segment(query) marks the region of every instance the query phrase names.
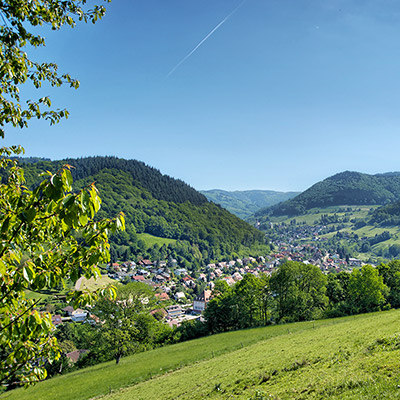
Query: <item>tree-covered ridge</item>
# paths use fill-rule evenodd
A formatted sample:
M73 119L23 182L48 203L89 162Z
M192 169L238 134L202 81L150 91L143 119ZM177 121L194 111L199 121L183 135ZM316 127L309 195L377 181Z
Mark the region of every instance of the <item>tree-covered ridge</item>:
M397 173L370 175L357 172L346 171L335 175L315 184L301 194L290 200L284 202L276 206L261 210L255 214L258 217L269 214L277 216L282 215L288 215L290 216L299 215L314 207L322 207L342 205L382 205L394 202L400 198L400 175Z
M296 192L280 192L269 190L257 190L235 191L228 191L217 189L207 190L201 191L201 193L206 196L208 200L212 201L217 204L219 204L230 212L244 219L248 217L260 209L271 206L294 197L300 193Z
M110 156L104 157L97 156L74 159L66 159L58 161L49 161L43 160L35 162L31 159L29 160L38 172L47 168L58 168L65 164L69 164L75 167L72 171L74 180L78 180L93 176L105 169L115 169L126 172L131 178L135 186L139 186L148 191L155 199L169 201L177 203L183 203L189 200L192 204L199 205L207 202L207 198L181 180L163 174L157 169L147 165L143 162L135 160L128 160ZM30 174L30 182L34 181L37 174Z
M102 207L99 213L99 217L109 217L122 210L126 217L126 231L111 237L112 253L116 258L123 258L146 254L146 249L138 234L145 233L164 238L175 239L179 241L176 246L170 245L154 249L153 254L147 254L152 258L173 256L185 264L185 260L194 266L200 262L250 251L250 248L264 243L264 234L217 205L209 202L203 196L181 181L162 175L159 171L140 162L117 159L112 157L94 157L81 159L71 159L53 162L43 161L25 164L25 174L29 183L34 184L37 175L44 169L56 169L59 165L67 163L73 165L77 188L95 182L102 199Z

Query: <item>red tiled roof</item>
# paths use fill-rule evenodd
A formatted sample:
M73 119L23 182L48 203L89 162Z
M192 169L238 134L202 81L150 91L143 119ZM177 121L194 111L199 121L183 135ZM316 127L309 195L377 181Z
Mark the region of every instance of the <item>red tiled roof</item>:
M169 300L170 298L167 293L163 293L159 294L160 293L156 293L155 296L161 300Z

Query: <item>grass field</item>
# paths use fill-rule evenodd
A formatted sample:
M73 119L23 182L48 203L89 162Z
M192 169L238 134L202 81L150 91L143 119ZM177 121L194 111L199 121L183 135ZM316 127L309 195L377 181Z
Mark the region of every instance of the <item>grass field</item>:
M158 237L145 233L140 233L142 234L137 234L138 239L143 240L145 243L147 248L151 247L155 244L162 246L163 244L167 245L171 243L176 243L176 239L170 239Z
M389 399L400 398L400 342L399 311L355 317L339 321L334 325L321 325L310 331L305 330L270 338L253 345L182 369L104 397L103 400L154 399L201 399L205 398L232 399Z
M370 209L374 209L378 207L371 205L363 206L358 206L347 205L343 206L335 206L319 208L315 208L308 210L306 214L294 217L287 218L287 216L275 217L271 217L271 222L284 222L288 224L290 223L290 220L295 219L299 224L304 222L309 225L313 225L316 221L320 219L322 215L331 215L336 214L338 217L342 217L346 216L350 219L356 218L359 219L365 219L368 215Z
M83 277L80 287L81 290L86 289L90 289L88 290L93 291L100 288L106 287L111 284L115 285L117 282L113 279L110 278L106 275L102 275L102 276L96 279L93 277L89 279Z
M400 398L400 390L397 386L400 382L400 336L394 336L400 332L400 311L393 311L335 319L275 326L233 332L212 336L161 348L122 359L119 365L106 363L52 379L27 390L22 389L3 394L0 398L13 400L44 399L70 400L89 399L103 395L103 400L154 399L201 399L206 397L226 399L230 398L251 399L320 399L330 398L357 399L385 399Z

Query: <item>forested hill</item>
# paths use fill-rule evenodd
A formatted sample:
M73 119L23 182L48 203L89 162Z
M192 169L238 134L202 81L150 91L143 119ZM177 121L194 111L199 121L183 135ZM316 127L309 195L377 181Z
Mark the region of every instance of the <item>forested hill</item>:
M24 167L28 185L34 185L38 180L38 174L44 170L54 171L66 163L74 166L74 183L76 190L94 181L103 200L100 216L111 217L122 211L126 214L127 232L117 234L112 239L113 258L133 258L140 255L152 258L165 258L169 256L176 258L183 264L198 265L209 260L239 254L251 254L251 250L264 245L264 235L256 229L217 205L209 202L204 196L183 182L161 174L158 170L147 166L142 162L111 157L90 157L92 158L69 159L58 161L49 161L25 162ZM141 233L147 233L160 238L174 239L174 241L160 241L149 249L142 239Z
M199 205L207 202L207 198L181 180L172 178L168 175L164 175L158 170L140 161L134 160L128 160L115 157L92 157L73 159L68 159L57 161L40 160L33 158L27 160L31 165L34 170L39 171L50 168L59 168L65 164L70 164L75 167L72 171L74 180L84 179L89 176L94 176L104 169L115 169L126 172L131 178L135 186L141 187L151 193L152 197L159 200L171 201L177 203L183 203L189 200L192 204ZM29 176L30 181L37 179L36 174Z
M235 191L228 191L217 189L212 190L205 190L200 192L207 197L207 199L217 204L219 204L230 212L244 219L253 214L260 209L271 206L294 197L300 193L298 192L280 192L269 190L257 190Z
M294 216L302 214L308 210L315 207L322 207L342 205L382 205L394 202L400 199L400 173L396 172L381 174L371 175L355 172L346 171L335 175L315 184L305 191L292 199L271 207L261 210L255 214L258 217L270 214L277 216L282 215Z

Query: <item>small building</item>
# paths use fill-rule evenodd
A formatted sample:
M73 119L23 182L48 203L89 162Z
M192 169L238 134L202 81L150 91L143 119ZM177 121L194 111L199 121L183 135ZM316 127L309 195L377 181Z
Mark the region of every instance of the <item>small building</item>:
M362 260L354 258L349 258L349 265L353 267L361 267L362 265Z
M81 356L89 351L90 350L82 349L81 350L77 350L67 353L66 356L71 364L75 364L81 357Z
M62 319L61 315L55 314L57 315L52 315L52 322L54 326L60 325L62 323Z
M238 272L236 272L232 275L232 279L236 280L234 281L239 281L243 279L242 275Z
M75 309L71 306L67 306L61 310L63 311L69 316L71 316L74 310Z
M202 313L205 309L211 297L211 290L204 290L199 296L194 299L193 306L193 311L196 313Z
M178 300L186 298L185 294L183 293L185 292L177 292L174 296L175 299Z
M144 267L149 268L153 266L153 262L152 261L147 259L144 259L140 261L139 264Z
M183 268L179 268L174 271L177 276L185 275L187 274L187 270Z
M167 314L168 319L175 319L180 317L184 314L182 309L181 306L177 305L173 305L168 307L167 306L166 310L168 314L168 316Z
M155 296L158 300L162 301L166 301L171 299L170 298L168 294L166 293L156 293Z
M74 310L71 315L71 320L74 322L82 322L86 320L88 313L88 312L84 310L77 308L79 309Z

